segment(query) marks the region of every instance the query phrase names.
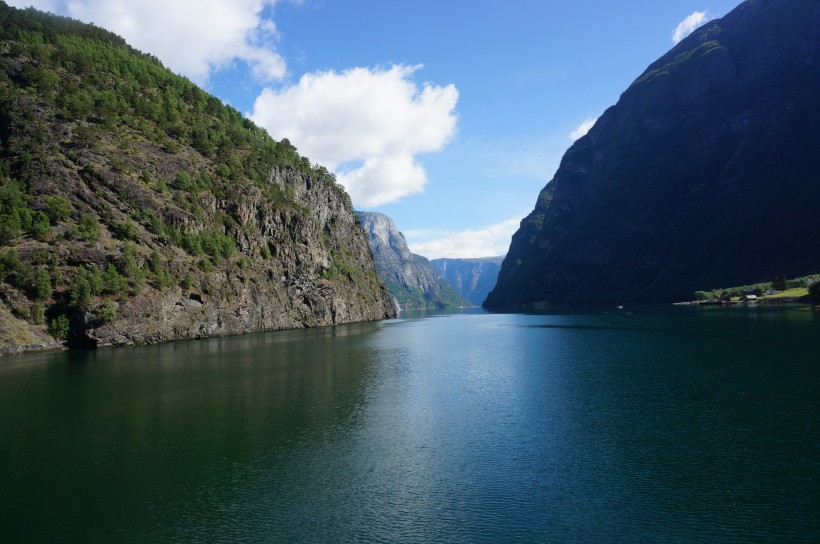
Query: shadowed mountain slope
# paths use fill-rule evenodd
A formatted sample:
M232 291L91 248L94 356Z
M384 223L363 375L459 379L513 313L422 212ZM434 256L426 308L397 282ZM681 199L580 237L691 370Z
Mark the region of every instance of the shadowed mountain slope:
M658 302L690 299L694 290L707 286L732 285L768 280L781 273L793 278L820 270L820 137L820 3L813 0L748 0L724 17L703 26L646 69L589 131L566 152L554 177L540 193L534 211L522 221L486 305L491 308L539 306L544 303Z

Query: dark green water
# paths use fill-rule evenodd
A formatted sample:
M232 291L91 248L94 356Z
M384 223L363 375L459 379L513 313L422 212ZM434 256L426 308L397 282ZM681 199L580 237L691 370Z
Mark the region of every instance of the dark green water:
M820 314L784 307L733 310L674 308L544 315L459 314L415 317L379 323L132 348L0 358L0 542L351 542L820 542Z

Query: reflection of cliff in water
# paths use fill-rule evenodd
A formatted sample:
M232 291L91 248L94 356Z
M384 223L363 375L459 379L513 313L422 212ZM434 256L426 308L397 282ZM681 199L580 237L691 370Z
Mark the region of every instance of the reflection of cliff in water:
M346 428L361 405L371 374L372 361L361 342L380 328L374 323L363 323L317 329L299 330L144 346L19 356L17 365L3 368L8 387L0 387L0 410L15 417L4 422L4 443L24 444L35 431L53 437L53 448L39 448L11 461L1 452L0 458L15 464L20 481L50 482L49 497L62 505L61 512L72 519L71 526L106 532L126 522L133 527L176 527L180 516L205 515L213 498L204 495L239 493L249 485L254 472L310 438ZM92 511L106 508L110 501L123 503L115 509L123 518L93 519ZM8 534L26 534L27 528L10 525ZM101 478L99 474L118 474L118 478ZM154 504L154 511L145 511L145 504Z

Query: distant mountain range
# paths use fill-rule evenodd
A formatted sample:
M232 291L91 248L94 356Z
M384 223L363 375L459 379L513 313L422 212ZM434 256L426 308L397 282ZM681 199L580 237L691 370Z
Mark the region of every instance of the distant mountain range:
M647 68L588 132L568 149L553 179L542 190L532 213L527 216L514 236L494 289L485 301L488 308L536 307L548 304L659 302L691 299L693 291L704 286L736 285L770 280L779 274L796 277L820 271L820 46L820 3L816 0L748 0L724 17L704 25Z
M378 274L387 287L400 309L416 309L457 308L471 305L457 294L433 267L428 259L411 253L402 234L389 216L375 212L356 212L368 237Z
M433 266L459 295L475 306L481 306L487 295L494 288L504 256L473 258L440 258L429 261Z

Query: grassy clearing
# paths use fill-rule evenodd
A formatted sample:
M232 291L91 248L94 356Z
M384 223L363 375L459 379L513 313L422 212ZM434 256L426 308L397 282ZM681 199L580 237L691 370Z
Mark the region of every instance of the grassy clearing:
M772 295L763 295L767 299L771 299L793 297L802 297L808 295L808 288L804 287L798 287L785 290Z
M0 347L6 346L12 348L25 345L42 343L42 339L35 334L30 326L24 321L15 317L4 307L0 304Z

